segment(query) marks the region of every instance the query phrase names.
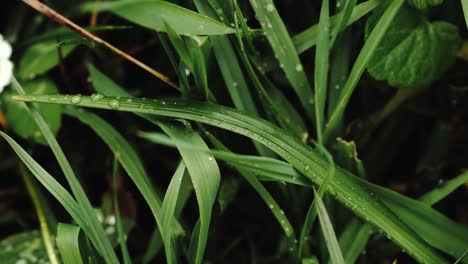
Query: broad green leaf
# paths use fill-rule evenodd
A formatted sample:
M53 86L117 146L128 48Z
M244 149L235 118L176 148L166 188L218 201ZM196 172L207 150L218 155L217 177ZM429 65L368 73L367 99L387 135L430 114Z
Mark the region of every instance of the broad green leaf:
M0 243L0 258L2 263L7 264L30 263L45 263L49 261L45 248L42 241L40 231L29 231L10 236L4 239Z
M427 85L433 81L441 77L450 66L454 63L461 40L456 26L446 22L440 21L430 22L413 10L404 6L396 16L368 64L367 68L370 74L375 78L379 80L386 80L391 86L400 87L417 87ZM366 36L368 36L380 16L378 12L368 19L366 26Z
M56 66L59 62L59 55L58 51L57 40L51 40L47 41L43 41L32 45L26 49L19 62L18 72L17 73L19 78L24 79L29 79L34 77L45 73L49 70ZM61 47L60 47L62 54L63 58L67 57L78 45L66 45Z
M67 224L59 223L57 229L57 237L56 239L58 248L62 257L63 263L78 264L83 264L88 262L83 260L83 256L81 251L80 240L80 229L78 226Z
M314 96L313 92L306 75L302 64L296 52L294 45L284 24L274 4L273 0L249 0L252 6L269 42L281 67L292 86L309 118L313 118Z
M325 127L324 138L324 143L331 137L335 136L338 131L337 130L340 126L343 116L345 110L353 92L357 85L368 64L392 22L394 18L403 4L405 0L394 0L390 1L386 1L389 3L382 15L378 20L377 23L369 35L354 64L349 75L342 92L342 95L331 115Z
M425 9L432 6L436 6L442 4L444 0L408 0L408 3L418 9Z
M168 2L156 0L121 0L117 1L107 1L82 5L83 10L88 11L101 10L110 11L132 22L147 28L158 31L166 31L165 23L169 24L179 35L220 35L234 33L233 29L224 25L224 24L210 18Z
M333 228L332 224L322 200L320 196L316 191L314 200L316 201L315 205L317 206L317 212L321 228L330 256L331 262L337 264L345 264L344 259Z
M33 104L27 103L27 107L48 143L70 187L78 205L78 213L83 215L83 220L78 223L88 236L90 240L107 263L117 263L119 262L110 242L106 235L95 214L92 206L83 188L77 178L71 166L58 142L42 116ZM39 166L34 160L30 161L27 157L33 159L22 150L20 146L10 139L9 144L13 147L24 163L29 162L30 164L24 164L29 168L31 172L36 173L32 170ZM20 94L25 94L24 90L14 77L12 79L12 87ZM71 209L66 210L76 219L77 217L76 212L71 213ZM48 175L46 171L42 170L40 174L46 174ZM75 95L73 101L77 103ZM47 182L41 182L44 186ZM34 175L38 177L41 175Z
M292 38L295 48L298 54L300 54L317 44L318 30L318 26L317 24L310 27L304 31L296 35ZM357 5L354 7L350 17L346 26L350 25L357 21L369 13L381 4L384 0L370 0ZM330 28L334 30L339 26L339 19L342 14L340 13L330 18Z
M105 97L98 101L92 101L91 97L83 96L77 106L122 111L190 120L211 125L243 135L258 141L267 146L287 161L308 178L316 184L321 185L329 174L328 168L329 164L319 153L297 139L292 137L276 126L259 118L245 115L233 109L214 104L185 100L149 100L132 98L132 100L112 97ZM357 215L381 229L393 241L419 262L436 263L447 263L444 259L374 196L348 172L338 167L327 189L328 193L353 211ZM18 100L47 103L72 104L70 97L59 95L37 96L21 95L14 98Z
M23 138L42 144L46 145L47 142L38 126L34 121L33 117L28 110L28 109L24 104L20 104L10 98L17 93L10 90L5 92L1 97L4 113L9 125L13 130L17 134ZM61 116L62 108L55 106L38 106L38 109L41 114L54 135L56 135L61 125ZM40 79L24 83L24 88L27 94L50 94L58 92L56 85L49 79Z
M468 172L466 172L444 183L442 186L438 187L431 191L425 194L421 197L418 199L422 202L429 205L433 205L447 196L457 189L460 186L467 183L468 181Z

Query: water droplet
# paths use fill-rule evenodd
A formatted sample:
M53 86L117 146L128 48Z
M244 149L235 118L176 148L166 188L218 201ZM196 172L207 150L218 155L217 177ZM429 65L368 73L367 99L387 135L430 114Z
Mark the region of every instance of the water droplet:
M233 87L237 87L238 85L238 83L236 82L234 82L232 83Z
M303 71L303 66L301 64L297 64L296 67L296 71L301 72Z
M266 5L266 8L268 12L273 12L274 10L274 5L273 4L270 4Z
M118 100L112 99L111 99L108 104L110 107L110 108L114 109L118 109L120 106L120 104Z
M308 165L307 164L304 168L305 171L309 171L310 170L310 166Z
M126 100L126 102L131 103L133 100L130 98Z
M208 159L208 160L212 161L214 159L213 156L209 156Z
M272 209L274 208L274 205L273 204L269 204L269 208Z
M71 103L77 105L75 104L79 104L81 101L81 97L80 95L76 95L71 98Z
M91 95L91 101L93 102L97 102L104 98L104 95L97 93L95 93Z

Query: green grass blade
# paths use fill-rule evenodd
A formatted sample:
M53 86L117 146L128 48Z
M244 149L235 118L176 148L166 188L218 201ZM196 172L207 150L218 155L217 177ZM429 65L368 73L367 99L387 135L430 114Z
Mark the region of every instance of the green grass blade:
M330 41L329 36L330 34L329 29L330 25L329 16L329 0L322 0L318 29L318 37L315 58L314 84L315 88L315 120L318 144L323 144L322 132L324 124L325 108L327 93L329 59Z
M168 2L156 0L122 0L118 1L108 1L84 4L81 8L81 10L90 12L98 10L109 11L134 23L153 30L165 32L166 28L163 24L167 22L178 34L185 35L218 35L234 33L233 29L217 21L210 18Z
M390 208L405 222L423 238L436 248L454 257L460 257L468 247L468 228L451 220L440 213L434 210L428 205L419 201L400 195L392 191L359 179L363 183L384 202L384 204Z
M318 25L314 25L302 32L296 35L292 38L295 48L298 54L302 53L317 44L318 29ZM383 0L369 0L354 7L351 16L346 26L350 25L369 13L383 2ZM335 30L338 26L338 20L341 15L341 13L330 18L330 24L331 29Z
M448 181L441 186L425 194L419 198L420 201L431 206L443 199L454 191L459 187L464 184L468 183L468 172L466 172Z
M85 222L89 226L91 233L87 234L92 236L90 238L94 245L107 263L119 263L118 259L112 247L110 242L96 216L92 206L85 193L64 153L47 124L34 105L28 104L27 106L41 131L44 137L47 141L57 160L69 184L77 202L81 208L82 213L84 214ZM24 94L24 90L14 77L12 80L12 85L19 94Z
M247 181L257 192L266 203L281 226L290 243L292 250L290 251L294 251L296 247L296 239L294 230L284 212L272 196L254 174L259 173L266 175L276 175L281 174L281 171L284 170L283 162L271 158L252 156L240 155L233 153L209 132L205 131L205 133L212 143L218 150L209 150L203 149L192 144L170 139L166 136L159 133L139 133L140 136L154 143L161 144L173 147L177 147L186 149L190 149L194 151L203 151L212 155L218 159L225 161L232 166L234 166ZM262 170L258 170L257 168L262 168Z
M57 246L61 254L64 263L77 264L83 264L83 257L80 251L80 229L78 226L67 224L59 223L57 230Z
M309 118L314 118L313 112L314 96L302 64L297 55L295 48L286 28L281 19L272 0L250 0L250 2L262 27L281 66L305 110Z
M314 200L316 201L317 211L318 216L322 232L325 239L326 244L329 251L331 262L335 264L345 264L344 259L338 242L333 228L332 224L322 200L322 199L316 191Z
M113 205L115 218L116 222L115 224L117 228L118 238L122 254L123 262L125 264L131 264L132 262L128 250L126 243L126 237L122 224L122 220L121 218L118 197L118 182L117 184L118 176L118 158L114 156L113 169L113 178L112 182L113 194Z
M162 221L161 225L162 227L161 232L162 238L165 242L166 245L170 245L172 242L173 232L174 234L173 226L171 221L174 216L178 198L181 185L185 172L186 168L183 162L181 162L178 167L171 180L168 187L163 201L162 210ZM165 248L168 263L177 263L176 255L173 246Z
M468 0L461 0L461 1L463 12L465 19L465 21L468 29Z
M198 264L202 262L203 257L208 237L209 225L210 225L212 209L216 201L216 196L220 183L220 172L215 159L209 154L178 147L179 152L181 155L189 173L194 187L198 203L200 216L199 221L199 236L196 244L197 248L194 262ZM165 133L172 138L192 143L208 151L208 147L201 137L188 126L173 125L168 123L158 123Z
M341 3L345 2L345 5L341 12L338 14L336 26L334 27L332 32L331 34L330 47L334 47L333 46L340 32L344 30L349 21L353 11L356 6L356 4L357 0L349 0L345 1L338 2Z
M328 162L318 153L305 144L292 137L276 126L259 118L246 115L227 107L220 106L215 104L184 100L169 99L165 100L147 100L134 98L130 101L113 97L105 97L97 101L92 101L91 97L83 96L77 106L123 111L190 120L211 125L243 135L258 141L267 146L287 161L308 178L320 186L328 175ZM425 242L385 206L373 197L370 192L348 172L338 167L327 189L328 193L334 197L360 217L377 226L410 255L420 262L435 263L445 263L446 261L440 256ZM14 97L16 100L49 103L73 104L69 96L57 95L43 95L37 96L22 95Z
M0 131L0 136L4 138L25 165L42 185L48 190L50 194L56 198L57 200L65 209L70 215L80 226L85 232L91 240L95 239L86 220L83 215L84 214L81 208L67 190L61 185L30 156L27 152L10 137L6 134Z
M372 57L375 51L386 32L392 21L403 4L405 0L396 0L391 2L379 20L366 41L357 58L352 68L348 79L343 89L342 96L332 114L325 128L324 138L326 143L328 138L334 134L341 121L344 112L354 90L367 65L368 62Z

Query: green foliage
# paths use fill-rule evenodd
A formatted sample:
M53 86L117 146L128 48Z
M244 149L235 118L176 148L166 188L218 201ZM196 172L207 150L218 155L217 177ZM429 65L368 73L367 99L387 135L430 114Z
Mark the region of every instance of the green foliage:
M44 264L48 262L47 254L41 238L41 235L39 231L30 231L13 235L5 239L0 242L0 257L3 263L7 264L28 263L28 262L35 263L42 263Z
M1 66L7 59L15 64L11 87L0 87L0 136L5 144L0 144L0 173L5 182L0 189L2 235L19 234L0 241L0 256L5 263L44 262L57 263L195 263L389 263L410 258L419 263L467 263L468 229L463 225L464 199L466 193L467 111L468 97L466 75L467 43L461 43L466 34L468 2L433 0L324 0L320 1L294 0L294 4L271 0L212 0L170 1L152 0L82 1L79 6L67 1L7 1L0 13L7 23L0 25L0 76L9 76ZM17 206L24 198L24 183L35 208ZM40 225L41 237L37 231L21 234ZM13 46L12 57L4 39ZM140 74L142 69L152 75Z
M441 77L450 66L454 63L459 46L461 42L457 27L452 24L441 21L430 22L413 10L409 8L403 7L400 11L390 26L387 32L368 65L368 71L375 78L379 80L386 80L391 86L400 87L415 87L427 85ZM378 11L367 21L366 30L367 37L373 28L379 17Z
M23 138L28 139L41 144L47 144L47 142L40 130L33 117L25 105L17 102L11 98L17 93L11 91L7 91L0 98L3 104L3 108L6 118L14 132ZM61 125L61 116L62 108L58 106L48 105L49 106L44 105L42 106L38 106L39 113L43 116L46 123L54 135L56 135ZM43 78L31 81L24 83L25 92L29 94L50 94L57 93L57 88L54 82L48 79Z

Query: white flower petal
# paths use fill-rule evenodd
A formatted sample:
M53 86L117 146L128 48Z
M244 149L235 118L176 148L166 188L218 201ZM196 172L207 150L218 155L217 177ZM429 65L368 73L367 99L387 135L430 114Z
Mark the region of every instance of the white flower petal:
M9 59L12 53L12 48L10 44L5 40L4 41L3 36L0 35L0 60L2 60Z
M12 75L13 69L13 64L12 62L8 60L4 60L0 59L0 93L3 91L4 87L8 85L10 83Z

